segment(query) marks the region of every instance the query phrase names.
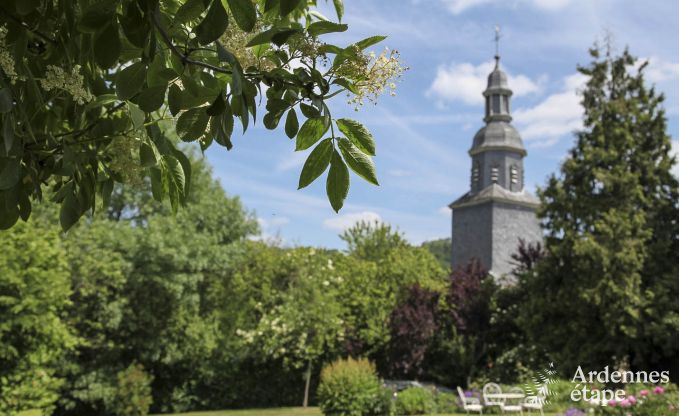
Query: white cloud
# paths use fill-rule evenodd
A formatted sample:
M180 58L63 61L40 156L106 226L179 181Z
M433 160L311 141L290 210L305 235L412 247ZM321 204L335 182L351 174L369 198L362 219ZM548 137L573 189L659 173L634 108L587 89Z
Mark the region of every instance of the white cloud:
M295 152L291 154L288 153L280 160L276 166L276 171L281 172L289 171L289 170L301 168L303 165L308 155L307 153L301 152Z
M381 216L377 213L372 211L362 211L364 212L359 212L339 215L335 217L329 218L323 221L323 225L325 228L342 231L352 226L359 221L375 222L376 221L381 222L382 220Z
M447 8L451 13L456 15L461 13L467 9L486 4L491 2L491 0L443 0L443 1Z
M554 11L559 10L571 3L571 0L518 0L513 2L505 0L442 0L447 9L453 14L457 15L469 9L480 6L490 4L506 6L514 6L519 3L526 3L536 8L548 11Z
M290 223L290 219L286 217L280 216L272 216L269 220L261 217L257 218L257 221L260 225L260 227L265 228L278 227L286 225Z
M679 162L679 140L673 140L672 143L672 148L671 153L675 158L676 161ZM672 172L673 172L675 176L679 177L679 163L674 165Z
M535 106L527 108L521 108L512 113L523 138L527 141L534 141L536 147L553 145L562 136L580 128L582 124L582 109L577 91L584 85L585 77L581 74L577 73L565 78L562 90L547 97L541 102Z
M432 96L445 101L461 101L470 105L482 104L484 100L482 94L487 85L487 78L494 67L494 62L488 62L475 66L469 63L453 64L447 66L443 65L438 68L435 78L427 92L427 96ZM536 82L524 75L513 76L508 72L508 83L515 96L539 93L542 89L542 84L546 81L544 78Z
M402 169L391 169L386 172L391 176L396 177L405 177L412 176L414 172Z
M656 57L652 57L648 59L649 64L645 71L648 80L655 83L671 80L679 78L679 63L675 62L668 62Z

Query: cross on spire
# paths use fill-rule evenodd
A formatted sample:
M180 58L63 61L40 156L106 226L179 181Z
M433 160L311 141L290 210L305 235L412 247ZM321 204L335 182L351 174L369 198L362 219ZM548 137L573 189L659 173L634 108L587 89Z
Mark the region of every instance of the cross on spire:
M495 46L496 51L495 52L496 67L500 66L499 65L499 61L500 57L499 52L499 47L500 39L502 35L501 34L500 26L499 25L495 25L495 34L494 38Z

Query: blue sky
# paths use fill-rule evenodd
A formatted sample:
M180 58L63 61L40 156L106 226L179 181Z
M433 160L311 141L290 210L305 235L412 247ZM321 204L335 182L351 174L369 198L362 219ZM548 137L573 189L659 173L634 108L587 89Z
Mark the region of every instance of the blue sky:
M665 92L670 134L679 138L679 51L676 45L676 20L679 9L672 1L582 0L345 0L345 21L350 27L348 32L327 38L335 44L347 44L377 33L390 36L375 51L387 46L398 50L409 69L399 84L396 97L382 96L377 106L367 104L357 113L338 95L331 104L335 117L355 118L369 127L377 141L376 165L381 187L373 186L352 175L350 195L342 211L336 215L325 198L324 177L304 190L296 191L299 172L308 152L294 152L294 145L281 130L266 131L260 122L241 137L235 137L232 152L214 145L206 154L227 193L240 196L245 206L257 215L265 238L279 238L285 244L344 248L338 234L358 219L381 220L398 227L412 243L450 236L450 214L446 206L468 189L470 164L467 152L475 132L482 126L483 108L481 93L494 56L493 29L496 24L502 26L501 62L514 92L512 107L514 121L529 152L525 161L527 186L531 191L545 183L547 176L559 169L559 164L573 143L572 132L581 125L577 91L583 80L576 73L576 65L588 63L587 48L610 32L618 52L627 45L634 55L651 60L646 78ZM335 17L329 6L321 4L321 13Z

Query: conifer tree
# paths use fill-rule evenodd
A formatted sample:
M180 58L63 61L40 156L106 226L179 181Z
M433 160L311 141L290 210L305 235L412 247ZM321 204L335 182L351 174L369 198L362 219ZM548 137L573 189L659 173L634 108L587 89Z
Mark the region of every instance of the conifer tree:
M545 188L539 192L542 204L540 215L545 228L547 255L536 270L523 274L523 282L531 292L541 294L527 298L522 318L530 336L549 351L558 351L563 364L599 365L628 363L634 366L659 365L658 355L651 354L661 343L668 344L667 336L678 331L677 308L669 302L668 294L677 292L668 284L679 277L676 266L679 255L679 212L677 206L678 182L671 172L674 161L670 155L671 146L663 104L664 96L645 84L644 73L647 62L641 63L626 50L618 57L594 47L590 52L593 59L589 65L577 69L589 79L581 95L584 112L583 129L576 133L576 142L562 166L560 175L550 177ZM676 354L668 347L661 354L668 357Z

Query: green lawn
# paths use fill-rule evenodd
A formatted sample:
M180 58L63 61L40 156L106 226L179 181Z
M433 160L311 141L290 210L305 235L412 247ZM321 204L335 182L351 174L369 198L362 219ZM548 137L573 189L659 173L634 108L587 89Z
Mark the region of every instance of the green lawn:
M291 407L289 408L274 408L258 409L236 410L224 410L212 411L194 412L174 414L173 416L323 416L318 407L303 408L299 407ZM19 416L40 416L40 411L29 411L19 413ZM462 416L465 414L451 414L449 415L436 415L439 416ZM553 413L545 413L545 416L557 416ZM539 413L532 413L535 415L539 415ZM528 413L523 414L528 416Z
M184 413L173 415L176 416L300 416L323 416L318 407L311 407L309 408L277 408L259 409L237 410L228 410L214 411L196 412ZM436 415L439 416L461 416L465 414L452 414L450 415ZM553 414L545 413L545 416L556 416ZM535 415L539 415L539 413L532 413ZM524 413L524 415L528 415L528 413Z

